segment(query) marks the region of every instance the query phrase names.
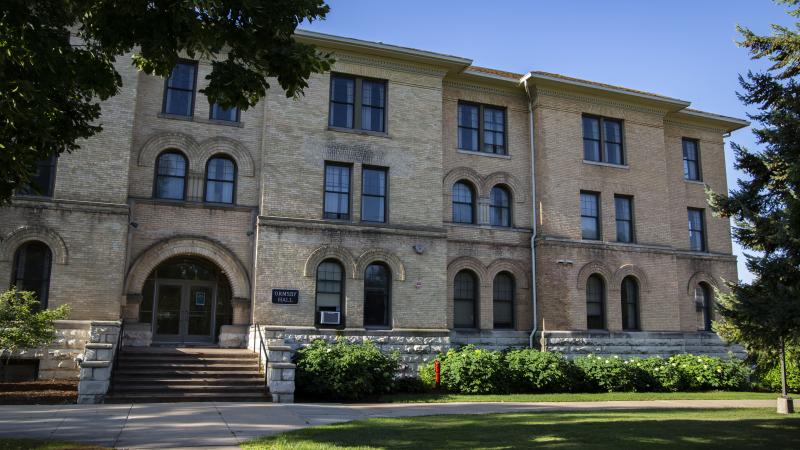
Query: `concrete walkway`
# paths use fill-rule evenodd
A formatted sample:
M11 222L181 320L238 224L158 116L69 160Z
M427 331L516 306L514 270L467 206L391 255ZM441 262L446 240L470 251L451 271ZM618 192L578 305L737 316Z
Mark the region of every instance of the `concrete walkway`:
M545 403L443 403L413 404L364 404L358 405L324 404L219 403L180 403L30 406L0 406L0 437L32 438L70 441L122 448L237 448L239 443L260 436L283 432L305 427L375 417L400 417L447 414L479 414L538 411L693 408L708 408L775 407L775 400L665 400L657 401L573 402Z

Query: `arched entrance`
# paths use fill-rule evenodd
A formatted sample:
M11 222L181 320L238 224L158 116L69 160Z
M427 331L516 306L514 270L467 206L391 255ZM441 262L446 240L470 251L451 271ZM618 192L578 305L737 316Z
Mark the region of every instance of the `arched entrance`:
M139 323L151 323L153 342L188 344L195 343L214 343L218 338L222 326L231 324L233 319L232 304L232 290L228 279L218 266L204 258L188 256L179 256L168 259L157 266L145 280L142 290L142 299L139 309Z

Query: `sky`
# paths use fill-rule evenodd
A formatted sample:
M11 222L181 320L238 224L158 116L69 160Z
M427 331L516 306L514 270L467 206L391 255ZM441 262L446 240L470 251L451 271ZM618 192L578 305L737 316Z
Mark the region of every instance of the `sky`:
M760 34L768 34L773 23L790 26L794 23L783 5L767 0L670 0L666 1L632 0L561 0L557 1L489 0L405 0L394 2L378 0L326 0L332 9L325 20L301 25L303 29L432 51L469 58L477 65L519 73L540 70L652 92L693 102L691 108L747 119L748 109L737 98L738 74L766 70L768 61L752 61L747 49L735 45L740 38L735 25L743 25ZM758 147L749 128L734 132L726 141L725 150L729 189L741 175L735 170L730 140L753 149ZM747 281L752 279L745 266L741 248L734 242L734 252L739 258L739 278Z

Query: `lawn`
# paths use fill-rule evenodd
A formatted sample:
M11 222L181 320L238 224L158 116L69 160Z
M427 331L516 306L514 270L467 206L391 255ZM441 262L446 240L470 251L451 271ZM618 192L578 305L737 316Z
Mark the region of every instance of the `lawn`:
M478 415L459 415L365 420L308 428L251 441L242 445L243 449L289 449L400 448L429 449L452 448L488 448L497 449L520 448L590 449L656 448L661 449L683 448L758 449L800 449L800 414L782 416L775 414L774 409L732 409L728 410L656 410L547 412Z
M76 443L53 441L49 441L29 439L4 439L0 438L0 450L102 450L106 447L101 447Z
M608 401L649 400L739 400L743 399L764 400L774 400L780 395L776 393L712 391L710 392L646 392L642 393L630 392L592 393L523 394L479 395L450 394L444 393L406 394L387 395L380 398L378 402L399 403L429 403L452 402L560 402L583 401Z

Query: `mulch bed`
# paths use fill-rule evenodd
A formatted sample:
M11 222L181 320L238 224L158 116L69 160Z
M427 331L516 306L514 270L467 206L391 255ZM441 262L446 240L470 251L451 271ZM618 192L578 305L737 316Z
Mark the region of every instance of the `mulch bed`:
M19 405L42 404L61 404L76 403L77 399L77 381L51 380L41 380L39 381L17 382L0 382L0 405Z

